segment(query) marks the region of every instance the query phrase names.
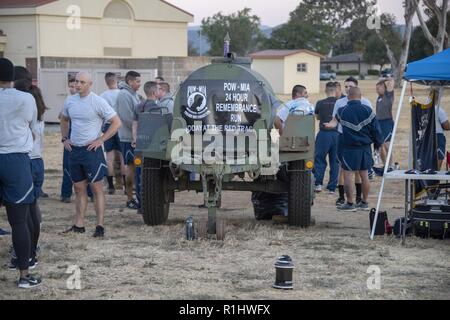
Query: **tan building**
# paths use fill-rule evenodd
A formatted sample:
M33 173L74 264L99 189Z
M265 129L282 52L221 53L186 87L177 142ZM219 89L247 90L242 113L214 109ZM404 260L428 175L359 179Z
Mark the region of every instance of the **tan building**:
M66 86L68 77L83 69L92 72L95 80L95 91L100 94L105 88L102 77L108 71L115 72L122 77L128 69L142 72L144 80L152 79L156 75L158 67L158 57L164 56L177 57L186 57L188 53L188 23L193 22L193 15L162 0L0 0L0 54L12 60L14 64L26 66L30 70L42 89L47 103L51 109L48 115L48 122L57 120L58 111L67 94Z
M250 56L253 60L252 69L263 75L269 82L273 88L276 94L290 95L294 86L300 84L306 86L310 93L319 93L320 89L320 62L323 57L321 54L307 50L266 50L251 54Z

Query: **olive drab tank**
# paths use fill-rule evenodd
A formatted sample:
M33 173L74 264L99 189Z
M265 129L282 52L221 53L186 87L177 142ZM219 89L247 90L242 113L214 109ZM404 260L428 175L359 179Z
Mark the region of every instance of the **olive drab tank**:
M251 69L251 59L235 58L231 53L223 58L214 60L211 64L194 71L180 86L174 99L174 110L172 115L163 109L141 114L139 119L137 149L138 163L142 165L142 210L145 223L149 225L160 225L168 219L170 203L174 202L174 192L192 190L204 193L205 205L208 209L208 233L220 235L223 229L216 220L216 210L221 204L221 194L223 190L263 192L276 194L289 193L289 225L309 228L313 200L312 161L314 157L315 133L315 120L313 116L300 114L289 115L281 137L273 127L277 110L281 105L268 82L259 74Z

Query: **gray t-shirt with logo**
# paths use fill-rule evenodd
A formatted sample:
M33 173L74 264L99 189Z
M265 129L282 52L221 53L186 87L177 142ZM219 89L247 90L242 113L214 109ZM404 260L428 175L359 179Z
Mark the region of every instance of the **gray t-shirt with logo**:
M70 138L72 145L80 147L83 146L88 146L102 135L102 127L103 123L108 121L117 115L113 108L108 103L106 100L91 92L88 96L81 98L79 94L68 97L65 102L63 110L63 116L70 119L71 123L71 134Z

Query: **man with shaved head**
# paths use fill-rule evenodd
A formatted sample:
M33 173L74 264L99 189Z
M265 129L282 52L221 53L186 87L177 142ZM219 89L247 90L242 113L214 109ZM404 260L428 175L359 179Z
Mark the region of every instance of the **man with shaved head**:
M339 133L338 144L338 159L341 165L341 170L339 178L339 183L338 187L339 193L339 197L335 204L339 207L346 204L345 194L344 179L341 160L341 149L340 145L342 144L342 127L336 119L336 115L339 109L343 108L347 105L349 100L347 96L343 95L336 103L333 112L333 119L329 123L325 123L324 126L328 129L337 128ZM362 199L362 183L358 174L355 176L356 202L360 203ZM349 90L353 87L358 87L359 83L358 80L352 77L350 77L344 81L345 88L345 92L348 96ZM363 104L372 108L372 104L369 100L365 98L361 98L362 104Z
M104 236L105 196L102 181L107 173L107 167L103 151L103 143L115 135L122 123L113 108L102 98L90 91L93 85L90 73L82 72L76 75L76 87L78 94L68 97L65 102L61 120L62 141L66 150L70 152L70 173L76 190L76 217L74 225L64 233L85 233L85 225L84 216L88 205L86 188L89 183L94 193L95 209L97 216L97 225L94 235L96 239ZM108 130L102 136L102 126L105 121L111 124ZM69 137L69 121L71 125L71 132Z
M283 104L279 110L275 119L274 125L277 130L279 130L280 135L282 135L284 130L287 119L291 114L308 115L314 115L314 107L308 100L308 95L307 88L302 85L297 85L293 87L292 94L292 101Z
M341 211L345 211L349 212L369 210L368 199L370 188L370 184L368 171L373 165L371 144L375 144L375 148L379 148L383 143L381 131L376 115L370 106L366 105L362 102L361 90L357 87L351 87L348 91L348 103L337 111L336 118L342 128L341 155L341 165L344 172L344 186L347 199L347 203L337 208ZM361 178L362 186L362 201L355 205L353 189L353 177L355 173Z

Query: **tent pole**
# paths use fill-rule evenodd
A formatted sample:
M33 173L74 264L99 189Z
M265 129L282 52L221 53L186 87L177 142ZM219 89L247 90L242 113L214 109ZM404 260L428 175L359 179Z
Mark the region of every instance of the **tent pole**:
M382 181L381 187L378 199L374 221L371 233L371 240L374 240L375 235L375 231L379 215L382 197L383 196L385 181L386 174L388 173L388 165L391 159L397 131L403 105L404 97L405 96L408 82L404 81L400 99L397 112L392 138L389 149L383 176Z

